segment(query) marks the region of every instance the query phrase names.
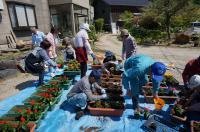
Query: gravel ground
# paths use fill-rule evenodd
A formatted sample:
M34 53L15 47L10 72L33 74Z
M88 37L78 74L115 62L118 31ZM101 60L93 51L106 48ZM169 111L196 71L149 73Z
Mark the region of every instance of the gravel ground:
M32 85L34 81L38 79L38 77L36 76L32 76L34 75L28 74L18 73L17 75L12 77L5 80L2 80L0 83L0 100L2 100L6 98L14 95L18 93L19 91L24 89L27 88L27 87Z
M168 64L171 63L173 63L175 67L176 68L170 69L170 70L174 75L177 80L181 83L182 83L182 79L181 75L186 63L191 59L198 57L200 54L200 48L192 47L183 48L174 46L167 47L163 46L138 46L138 53L144 54L148 55L152 57L156 60L161 61ZM121 53L122 42L117 40L117 36L109 34L102 36L99 41L96 45L97 47L97 51L99 51L99 54L103 55L103 52L105 52L105 50L110 50L114 52L117 56L118 57L120 57Z

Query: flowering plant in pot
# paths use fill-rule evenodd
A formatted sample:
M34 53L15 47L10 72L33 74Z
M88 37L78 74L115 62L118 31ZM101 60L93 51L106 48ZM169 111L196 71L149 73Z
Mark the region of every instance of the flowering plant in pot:
M140 111L136 110L135 109L134 115L135 119L139 119L140 117Z
M171 111L171 114L182 118L185 116L185 111L182 107L181 105L177 104L175 104L175 105Z
M80 69L80 63L77 62L79 61L74 60L70 61L67 65L67 69L66 67L64 71L79 71Z
M58 59L57 62L57 67L59 68L63 68L64 66L64 61L62 59Z
M39 96L41 99L43 103L50 105L52 105L55 100L55 97L51 96L53 95L47 92L41 92L43 93L38 93L37 96Z

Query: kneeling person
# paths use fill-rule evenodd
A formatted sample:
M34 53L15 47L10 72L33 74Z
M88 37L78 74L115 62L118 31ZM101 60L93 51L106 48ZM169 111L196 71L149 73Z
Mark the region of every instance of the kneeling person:
M97 83L100 78L101 74L101 72L97 71L92 71L90 75L88 76L83 77L80 81L78 81L70 91L67 96L68 102L68 103L77 107L78 107L79 110L78 111L75 118L77 120L82 116L84 115L84 109L85 109L87 105L87 101L93 101L107 98L107 96L104 89L101 88ZM102 94L103 95L96 95L94 94L97 89L101 89L100 90Z

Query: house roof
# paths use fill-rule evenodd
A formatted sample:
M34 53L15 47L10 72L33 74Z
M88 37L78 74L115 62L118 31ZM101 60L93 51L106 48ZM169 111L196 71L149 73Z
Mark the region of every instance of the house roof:
M149 0L102 0L105 2L110 5L117 6L121 6L119 5L124 6L145 6L149 4Z

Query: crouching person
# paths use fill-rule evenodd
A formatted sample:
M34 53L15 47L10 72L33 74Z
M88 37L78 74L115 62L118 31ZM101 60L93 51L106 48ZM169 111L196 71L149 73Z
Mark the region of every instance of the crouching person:
M87 101L93 101L108 98L105 92L105 90L100 87L97 83L100 78L101 74L101 72L96 70L97 71L92 71L90 75L89 76L85 76L75 84L73 88L70 91L67 96L68 102L70 104L77 107L77 112L75 118L77 120L84 115L84 110L85 110L87 105ZM102 95L96 95L94 94L97 89L100 89Z
M44 65L46 64L47 66L51 66L55 68L56 68L56 63L50 59L47 53L47 51L50 47L51 45L49 41L47 40L45 40L41 42L40 47L33 48L35 49L26 57L25 62L25 70L29 73L34 74L38 74L39 76L39 81L38 86L43 84L44 79L45 69Z
M187 106L186 111L187 111L186 114L188 118L188 121L195 120L200 121L200 75L194 75L190 78L189 82L188 87L192 92L191 96L190 96L188 101L186 103L186 108Z

